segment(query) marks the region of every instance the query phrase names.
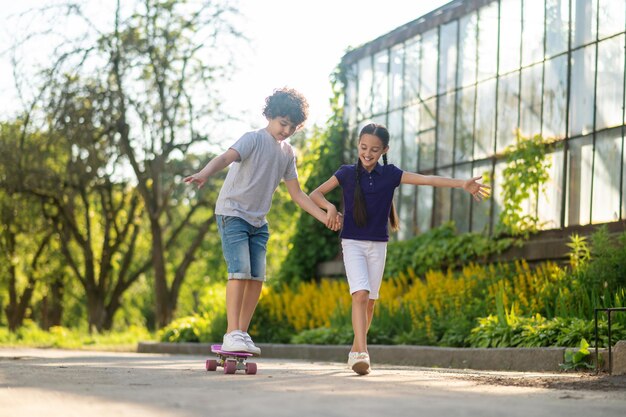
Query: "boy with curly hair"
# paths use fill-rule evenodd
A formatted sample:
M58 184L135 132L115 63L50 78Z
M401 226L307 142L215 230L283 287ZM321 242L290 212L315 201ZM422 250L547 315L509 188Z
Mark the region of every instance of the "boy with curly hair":
M225 152L212 160L199 172L185 178L184 182L202 187L208 178L233 163L221 188L215 208L216 218L228 271L228 279L226 291L226 302L228 327L223 340L222 350L247 352L260 356L260 349L255 345L247 331L260 296L265 277L266 261L266 250L269 234L266 216L270 208L273 194L282 179L293 201L299 206L332 230L338 230L341 225L341 218L335 214L332 218L321 209L301 190L298 178L294 150L285 140L302 127L308 115L308 104L305 98L295 89L282 88L275 90L272 95L266 98L263 113L269 124L263 129L246 133Z

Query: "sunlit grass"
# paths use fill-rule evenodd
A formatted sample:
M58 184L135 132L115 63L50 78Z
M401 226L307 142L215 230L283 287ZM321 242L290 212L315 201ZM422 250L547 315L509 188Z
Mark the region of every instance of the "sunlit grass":
M70 329L59 326L52 327L47 331L41 329L32 322L28 322L15 332L9 332L8 328L0 326L0 347L7 348L27 347L38 348L51 348L130 352L137 350L137 342L155 340L155 335L140 327L132 326L124 331L120 331L97 333L92 333L82 330Z

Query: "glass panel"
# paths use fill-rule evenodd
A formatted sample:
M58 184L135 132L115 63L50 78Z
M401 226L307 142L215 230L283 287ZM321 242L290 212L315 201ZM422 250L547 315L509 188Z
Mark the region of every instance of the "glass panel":
M435 130L433 129L428 131L420 133L418 138L419 142L419 171L425 171L434 168L434 162L435 134Z
M452 219L455 223L458 232L464 233L470 231L470 217L471 195L461 188L454 188L452 191ZM472 173L471 164L464 164L455 167L454 177L457 178L466 179L471 178Z
M387 126L388 122L387 121L387 115L386 113L384 114L378 115L371 117L370 121L373 123L380 124ZM363 127L362 125L361 128Z
M626 2L623 0L599 0L599 38L601 39L624 31L626 26Z
M357 123L357 112L358 108L357 99L357 66L356 64L349 67L346 72L346 84L344 102L344 118L345 122L352 126Z
M521 91L520 114L520 130L524 136L533 136L541 132L541 105L542 93L541 89L542 81L542 65L540 64L522 70Z
M520 65L521 41L521 0L502 0L501 7L500 28L500 54L499 73L502 74L518 69Z
M388 123L387 127L390 135L390 139L388 155L388 163L393 164L399 167L403 167L403 162L402 157L404 152L402 144L402 109L389 113L388 118ZM383 164L382 158L379 163Z
M598 66L596 106L596 130L621 125L622 123L622 114L624 83L624 60L625 36L621 35L598 43Z
M475 135L474 158L477 159L492 155L494 151L495 125L496 106L495 87L496 83L494 79L483 82L478 85Z
M436 94L437 80L438 45L437 29L433 29L423 34L422 41L422 55L424 58L421 62L421 72L422 76L420 88L421 98L424 100L433 96Z
M474 125L475 103L475 96L476 88L473 86L457 91L456 131L455 135L456 139L455 148L455 161L466 161L471 159L473 151L473 137Z
M400 228L397 235L400 240L405 240L415 236L414 220L416 204L416 189L415 185L403 184L399 186L397 194L399 203L397 208L398 212Z
M574 51L572 55L571 82L570 113L569 119L570 121L570 136L574 136L591 132L593 128L594 102L593 96L595 77L595 44L581 49Z
M522 62L523 67L543 60L544 54L544 27L545 5L544 0L524 0L523 5Z
M454 142L455 96L454 92L439 97L438 117L439 121L437 124L437 165L439 166L451 164L453 160Z
M455 21L441 26L440 54L439 67L439 75L438 90L439 94L452 90L456 88L455 82L456 78L457 54L457 43L458 21Z
M545 62L543 105L543 122L542 133L544 137L564 138L566 135L566 117L567 95L567 59L566 54Z
M419 104L420 111L419 122L419 130L422 131L432 129L436 126L436 97L426 101Z
M546 56L552 56L566 51L568 46L569 18L569 0L546 0Z
M591 196L592 165L593 157L593 147L591 136L569 141L567 202L566 221L566 226L589 224L590 220Z
M509 146L515 143L516 131L518 127L519 99L519 81L520 73L516 72L500 78L498 92L498 102L497 106L498 112L497 145L497 151L501 152Z
M598 134L596 138L593 173L592 219L592 223L596 223L611 222L620 220L620 184L622 156L622 138L621 129L616 129L611 131Z
M416 191L417 193L417 227L416 234L425 232L431 229L432 220L433 194L434 188L430 186L419 186Z
M372 104L371 96L373 76L371 60L370 56L361 59L358 63L358 117L359 121L371 116L371 102Z
M560 228L560 218L562 209L563 181L563 173L564 155L562 145L558 145L554 151L548 155L551 162L551 166L549 172L549 178L545 185L545 192L541 192L538 198L537 215L540 223L539 227L544 230L551 229Z
M471 230L475 232L489 233L490 210L493 199L489 199L477 202L471 198L472 210L472 225ZM478 176L483 175L483 179L486 176L492 177L492 168L491 161L484 161L474 165L472 176Z
M420 100L420 91L419 89L421 76L420 69L420 45L419 38L406 43L405 52L405 71L404 75L405 95L406 103L412 103Z
M490 77L495 76L497 67L498 27L498 2L494 2L489 5L479 10L478 57L478 82Z
M477 39L478 17L476 12L475 12L460 19L460 36L459 55L460 59L458 73L458 83L463 86L467 86L476 82L477 64Z
M597 26L597 0L572 0L572 4L574 9L572 12L572 49L596 40Z
M372 110L374 114L379 114L387 111L389 78L388 76L389 54L387 50L380 52L374 56L374 80L372 96Z
M403 147L404 151L402 169L413 172L417 172L418 168L417 161L418 163L418 135L417 135L419 123L419 105L414 105L406 108L404 111L404 134Z
M451 193L452 189L448 187L435 187L435 195L434 224L435 227L439 226L445 222L449 221L451 218L451 199L452 195ZM447 169L438 170L436 175L443 177L452 177L452 168L445 168Z
M403 60L404 50L402 45L394 47L391 51L390 66L390 84L389 88L390 98L390 110L396 109L402 106L403 102Z

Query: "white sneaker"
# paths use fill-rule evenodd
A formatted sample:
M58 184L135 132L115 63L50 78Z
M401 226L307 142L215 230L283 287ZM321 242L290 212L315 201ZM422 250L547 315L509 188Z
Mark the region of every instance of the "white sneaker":
M350 352L348 358L348 366L355 372L360 375L365 375L370 373L370 360L368 352Z
M243 336L243 332L239 330L235 330L231 332L224 335L223 342L221 350L229 352L247 352L248 348L246 344Z
M251 353L256 356L260 356L261 352L261 349L255 345L252 339L248 333L246 332L242 332L243 338L245 343L247 347L247 352Z

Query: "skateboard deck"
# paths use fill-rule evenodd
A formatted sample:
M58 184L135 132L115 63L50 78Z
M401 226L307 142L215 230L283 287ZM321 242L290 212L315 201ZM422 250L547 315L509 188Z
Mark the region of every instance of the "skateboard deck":
M256 363L250 362L246 360L254 355L252 353L244 352L231 352L222 350L220 344L211 345L211 351L217 355L217 359L208 359L206 362L206 371L216 371L218 367L222 367L225 374L233 374L238 370L244 370L246 374L256 374L257 370Z

